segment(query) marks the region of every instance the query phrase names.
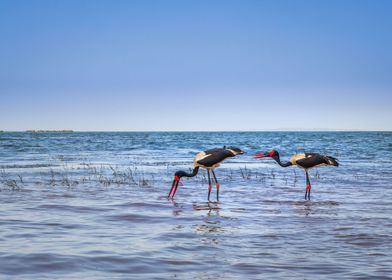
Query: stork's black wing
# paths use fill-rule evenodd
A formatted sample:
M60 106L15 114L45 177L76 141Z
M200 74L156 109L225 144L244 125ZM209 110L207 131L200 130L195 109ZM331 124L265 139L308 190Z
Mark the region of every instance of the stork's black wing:
M296 164L304 168L311 168L315 166L324 164L327 165L331 165L338 166L337 158L336 160L335 158L328 156L324 156L317 153L306 153L305 155L306 157L302 159L296 161Z
M208 156L198 161L197 163L206 167L210 167L216 164L221 162L228 157L234 156L233 155L233 154L225 149L216 148L218 149L213 149L205 151L205 152Z
M323 157L325 161L325 164L335 166L339 166L338 159L334 157L330 156L326 156L315 153L307 153L304 155L308 156L307 155Z
M221 148L212 148L214 149L210 149L203 152L208 155L210 154L213 154L226 151L225 149Z

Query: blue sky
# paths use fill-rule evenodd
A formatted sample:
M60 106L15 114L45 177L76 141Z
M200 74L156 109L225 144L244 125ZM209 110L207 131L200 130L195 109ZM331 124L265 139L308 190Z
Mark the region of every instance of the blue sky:
M300 129L373 130L392 130L392 1L213 1L38 1L0 0L0 130L51 129L96 130L294 130Z

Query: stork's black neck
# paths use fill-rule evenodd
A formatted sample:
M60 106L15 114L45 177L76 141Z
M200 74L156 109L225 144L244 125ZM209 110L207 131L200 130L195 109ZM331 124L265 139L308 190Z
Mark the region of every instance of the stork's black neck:
M184 171L178 171L174 174L177 176L181 178L182 177L192 177L196 176L199 170L199 167L195 167L192 172L193 173L188 173Z
M289 161L282 163L280 159L280 158L279 154L278 156L272 158L282 167L287 167L292 165L293 164Z

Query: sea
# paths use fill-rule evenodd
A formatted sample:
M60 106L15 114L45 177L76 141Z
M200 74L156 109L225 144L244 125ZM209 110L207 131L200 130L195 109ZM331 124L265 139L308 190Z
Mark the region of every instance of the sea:
M0 279L392 279L392 132L282 132L0 132ZM179 170L190 172L196 152L223 146L237 146L246 153L226 160L215 170L220 186L220 201L216 202L216 187L212 187L211 202L207 201L208 182L206 170L202 169L194 178L182 178L174 199L167 198L175 172ZM295 166L283 168L270 158L253 158L254 154L273 149L279 151L283 162L296 152L316 152L339 159L339 167L327 166L312 169L309 174L312 185L311 200L305 201L305 173Z

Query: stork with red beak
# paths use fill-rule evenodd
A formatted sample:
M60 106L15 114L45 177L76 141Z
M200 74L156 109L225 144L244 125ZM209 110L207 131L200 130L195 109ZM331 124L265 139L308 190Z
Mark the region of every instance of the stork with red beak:
M322 166L339 166L337 159L331 156L326 156L316 153L298 153L291 156L287 162L281 162L279 153L275 149L264 153L257 153L253 158L259 158L270 157L274 159L279 165L283 167L287 167L293 165L295 165L305 170L306 178L306 183L305 200L310 200L311 185L309 179L308 170L315 167Z
M236 147L226 147L221 148L216 148L197 153L194 159L193 164L193 169L192 173L188 173L184 171L180 170L175 173L172 185L167 198L173 198L177 191L178 185L182 177L192 177L196 176L198 172L200 167L207 169L209 187L208 188L208 201L210 201L210 197L212 186L210 172L211 172L216 185L217 193L217 199L219 202L219 191L220 185L215 175L214 169L218 167L225 159L239 155L244 153L242 150Z

